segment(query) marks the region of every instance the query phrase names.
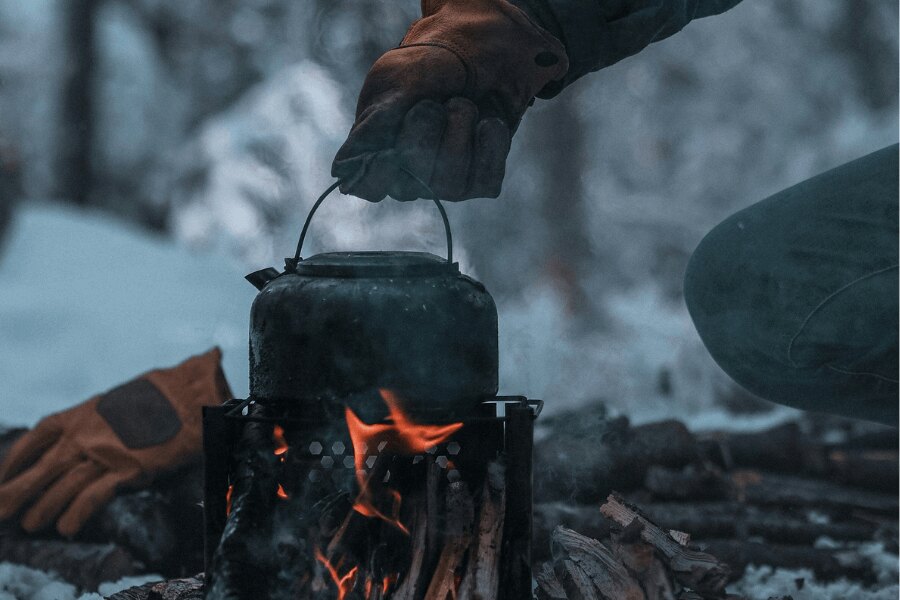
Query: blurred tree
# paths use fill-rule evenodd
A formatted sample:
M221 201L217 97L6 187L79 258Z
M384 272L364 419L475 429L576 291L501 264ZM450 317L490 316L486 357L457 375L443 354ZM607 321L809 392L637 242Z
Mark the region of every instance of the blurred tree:
M94 182L93 154L94 136L94 93L95 39L94 34L97 0L69 0L66 4L66 26L65 36L69 54L68 67L64 88L62 109L63 113L59 158L59 195L79 205L89 204Z
M21 194L21 165L17 154L12 147L5 142L2 136L0 136L0 250L11 221L14 208Z
M545 254L541 267L563 299L570 314L576 317L594 316L595 302L591 299L585 285L588 273L595 261L585 206L585 192L582 182L584 175L589 169L585 135L587 124L579 113L574 89L557 98L530 126L535 128L534 142L537 148L553 149L552 151L537 153L540 158L534 163L539 173L537 196L540 200L540 216L546 230Z

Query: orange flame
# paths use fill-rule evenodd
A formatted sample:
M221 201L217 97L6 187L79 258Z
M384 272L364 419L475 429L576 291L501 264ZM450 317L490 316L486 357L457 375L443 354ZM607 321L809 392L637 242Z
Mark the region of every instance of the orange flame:
M232 497L234 489L234 485L230 484L227 490L225 500L226 498L226 516L230 515L231 510L232 506Z
M284 499L288 499L289 497L288 495L281 484L279 482L278 487L276 492L278 497Z
M360 493L353 507L356 511L366 516L379 518L395 526L407 535L409 531L399 520L401 497L399 493L393 490L387 490L391 497L391 515L387 516L375 507L375 496L371 489L370 480L366 473L366 449L371 448L398 454L420 454L445 441L463 426L462 422L448 425L423 425L413 422L401 408L401 402L397 395L389 390L383 389L379 392L389 411L392 423L365 424L348 406L344 412L354 451L354 461Z
M315 557L327 570L338 589L338 593L337 600L343 600L346 596L353 588L355 584L358 567L355 566L347 572L344 576L340 576L337 570L321 552L319 548L315 548Z
M280 461L284 462L285 457L283 456L287 453L289 446L284 436L284 430L281 426L276 424L273 431L273 440L277 446L275 447L274 454L279 457Z
M399 578L398 574L392 574L394 575L385 576L382 583L382 591L384 596L386 597L388 592L391 585L396 583Z

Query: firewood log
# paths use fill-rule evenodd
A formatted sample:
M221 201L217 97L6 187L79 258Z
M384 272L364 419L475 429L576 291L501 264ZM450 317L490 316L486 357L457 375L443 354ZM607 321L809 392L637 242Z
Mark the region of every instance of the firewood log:
M656 556L653 547L643 542L640 538L641 527L637 521L633 521L631 526L627 527L619 533L613 534L611 550L621 561L638 582L643 590L647 600L674 600L673 586L669 574L661 561Z
M840 448L831 450L828 455L828 462L830 470L836 480L842 483L874 490L886 492L895 492L898 488L898 473L900 473L900 464L896 448L890 450L878 449L874 450L868 449Z
M591 503L606 497L613 489L627 491L641 486L649 466L656 465L672 468L681 468L697 460L699 455L694 437L681 422L668 421L632 427L625 418L607 420L579 415L556 417L549 425L550 433L537 442L534 455L535 499L539 502L559 501Z
M824 446L804 433L797 422L789 422L760 432L742 433L713 433L702 436L700 447L705 456L727 469L752 467L771 471L795 473L813 473L824 474L826 470L825 452Z
M731 482L720 471L693 464L680 469L671 469L655 465L648 468L644 480L644 488L650 491L655 498L663 500L715 500L726 499L732 496Z
M580 505L563 502L551 502L534 504L533 558L537 561L548 560L551 555L551 536L556 527L560 525L595 539L603 539L609 536L612 523L601 514L596 504Z
M426 559L427 533L428 523L427 508L424 502L419 501L411 529L411 560L405 577L391 597L394 600L413 600L422 596L422 591L427 588L428 583L425 579L423 566Z
M670 535L641 515L636 508L627 505L621 497L612 493L600 510L606 516L624 528L630 526L636 520L641 524L640 536L643 541L654 547L660 557L679 582L685 586L704 595L722 595L730 573L728 566L711 555L691 550L681 545Z
M471 541L474 522L474 512L473 499L464 481L457 481L448 486L446 505L447 516L442 543L442 550L432 578L427 590L424 600L451 600L456 597L456 588L464 556Z
M600 542L559 526L552 535L555 574L570 599L598 600L645 600L644 592L625 567L609 549Z
M860 509L874 513L896 516L898 509L897 495L856 489L821 480L754 471L738 471L732 474L732 478L738 488L739 498L747 503L765 506L792 506L810 508L845 509Z
M733 501L721 502L683 503L670 502L641 504L641 510L650 520L666 530L671 529L690 532L695 539L714 538L745 538L749 536L761 537L769 541L790 544L812 543L823 536L838 540L869 540L876 533L877 526L869 522L858 520L838 521L837 517L831 522L812 522L804 516L776 507L747 506ZM586 511L591 511L594 507L582 507Z
M481 497L481 504L477 530L470 551L469 564L459 590L458 600L493 600L497 598L500 575L500 563L503 529L506 506L505 466L499 462L492 462L488 466Z
M544 563L538 572L535 576L537 587L536 593L538 600L567 600L565 591L558 579L550 563Z

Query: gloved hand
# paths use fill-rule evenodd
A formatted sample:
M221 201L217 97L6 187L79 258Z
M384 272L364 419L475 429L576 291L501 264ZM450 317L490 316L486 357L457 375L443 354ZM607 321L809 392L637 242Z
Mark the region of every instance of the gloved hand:
M511 137L530 102L546 85L565 76L569 63L562 43L528 18L525 13L505 0L422 0L423 18L414 22L399 47L384 54L369 71L358 101L355 125L333 161L332 174L338 178L349 177L340 190L376 202L388 195L403 201L427 196L426 190L397 165L401 163L430 185L440 199L453 200L499 196Z
M152 371L68 410L48 416L15 443L0 468L0 519L12 518L26 503L33 502L24 515L21 524L28 531L40 530L62 514L56 522L57 531L65 536L74 535L91 515L111 498L119 487L147 485L158 473L180 466L199 456L202 448L202 407L220 404L231 396L220 365L221 352L217 348L194 357L172 368Z

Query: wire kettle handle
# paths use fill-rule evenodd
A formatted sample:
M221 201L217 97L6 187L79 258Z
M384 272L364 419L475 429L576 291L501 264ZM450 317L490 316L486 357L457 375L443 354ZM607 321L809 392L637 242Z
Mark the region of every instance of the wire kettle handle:
M453 242L452 233L448 217L444 207L429 185L404 165L398 165L401 170L411 177L425 189L439 211L445 231L447 248L447 264L453 264ZM323 192L313 205L308 214L300 234L295 254L291 262L294 268L302 260L301 254L304 243L312 218L326 197L350 177L345 177L334 182Z

